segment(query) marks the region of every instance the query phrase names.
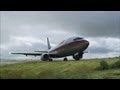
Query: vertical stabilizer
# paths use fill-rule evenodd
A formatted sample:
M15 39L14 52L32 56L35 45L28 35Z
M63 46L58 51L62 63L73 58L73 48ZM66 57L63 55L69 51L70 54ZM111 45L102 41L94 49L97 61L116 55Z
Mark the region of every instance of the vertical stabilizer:
M50 49L51 48L48 36L47 39L48 49Z

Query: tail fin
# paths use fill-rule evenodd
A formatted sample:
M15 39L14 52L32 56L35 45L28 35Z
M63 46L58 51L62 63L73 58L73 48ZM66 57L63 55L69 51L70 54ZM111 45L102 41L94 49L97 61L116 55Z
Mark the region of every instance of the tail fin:
M48 36L47 39L48 49L50 49L51 48Z

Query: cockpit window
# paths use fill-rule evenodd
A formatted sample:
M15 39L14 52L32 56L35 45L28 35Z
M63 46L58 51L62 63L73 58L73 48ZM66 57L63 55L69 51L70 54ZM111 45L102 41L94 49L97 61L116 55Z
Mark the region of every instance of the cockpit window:
M74 41L80 40L84 38L78 38L80 37L76 38L75 37Z

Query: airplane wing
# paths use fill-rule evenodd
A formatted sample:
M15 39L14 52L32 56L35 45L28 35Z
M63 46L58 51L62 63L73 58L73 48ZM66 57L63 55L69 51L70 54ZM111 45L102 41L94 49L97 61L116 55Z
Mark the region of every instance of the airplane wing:
M36 52L47 53L49 52L47 51L34 51Z
M29 55L34 56L39 56L43 54L39 53L10 53L12 54L16 54L27 55L25 56Z

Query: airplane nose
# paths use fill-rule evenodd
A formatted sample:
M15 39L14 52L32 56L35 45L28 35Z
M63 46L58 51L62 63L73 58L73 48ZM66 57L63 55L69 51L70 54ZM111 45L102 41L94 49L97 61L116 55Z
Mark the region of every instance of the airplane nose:
M85 40L85 44L87 48L89 44L89 41Z

